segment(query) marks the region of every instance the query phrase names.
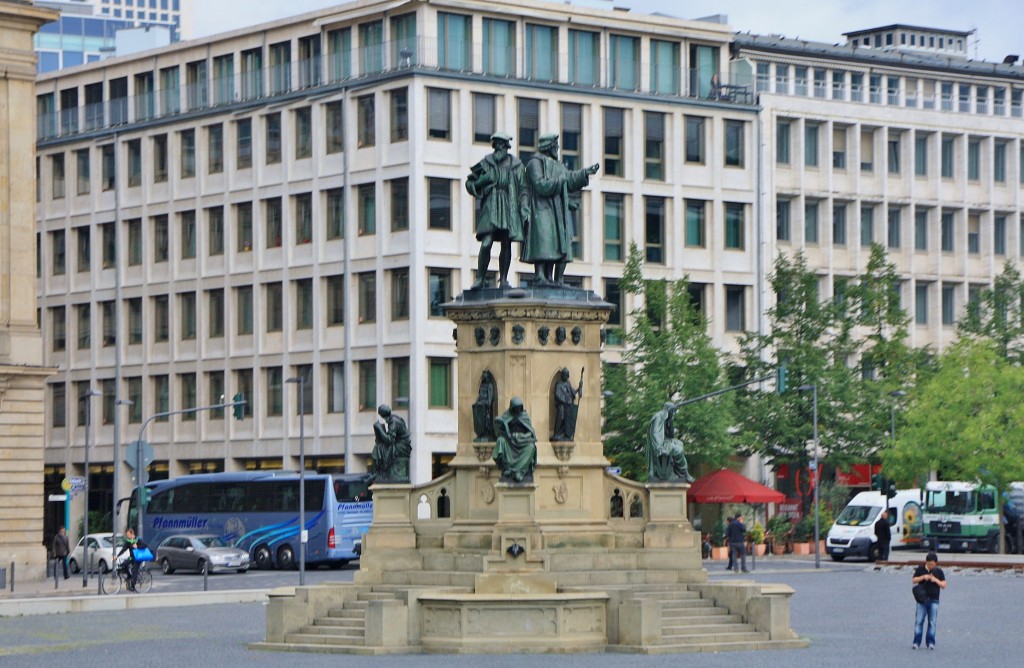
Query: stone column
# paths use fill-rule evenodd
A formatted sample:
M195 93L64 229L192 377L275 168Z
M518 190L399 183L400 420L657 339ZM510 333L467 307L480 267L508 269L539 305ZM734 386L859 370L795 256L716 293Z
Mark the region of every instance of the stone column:
M45 575L46 559L43 531L43 472L45 379L56 370L43 367L42 339L36 318L35 139L36 135L35 78L36 58L33 48L33 35L43 23L57 20L58 12L36 8L30 3L0 3L0 196L0 481L0 568L14 562L18 579L39 579Z

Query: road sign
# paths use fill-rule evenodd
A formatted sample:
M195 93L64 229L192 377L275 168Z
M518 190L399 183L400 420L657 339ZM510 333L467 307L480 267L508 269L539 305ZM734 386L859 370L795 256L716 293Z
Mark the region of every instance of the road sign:
M610 474L617 475L621 475L622 471L621 467L610 466L606 467L606 471Z
M72 486L71 481L66 478L61 481L61 487L65 492L69 492L72 490Z
M154 457L152 445L146 441L133 441L126 446L125 463L131 468L136 468L139 464L139 458L140 454L139 450L141 442L141 463L143 468L147 467L152 462Z
M53 502L65 502L67 499L67 495L63 494L49 494L48 497L48 501Z
M76 492L85 490L86 486L86 481L84 477L79 477L78 476L66 478L62 483L62 488L68 491ZM64 486L66 482L68 486Z

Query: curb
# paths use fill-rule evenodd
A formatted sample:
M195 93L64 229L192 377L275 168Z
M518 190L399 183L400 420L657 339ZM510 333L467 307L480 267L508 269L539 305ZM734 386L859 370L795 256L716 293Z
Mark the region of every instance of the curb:
M84 612L107 611L169 607L178 607L232 603L267 602L269 590L259 590L239 590L208 592L165 593L133 595L48 597L11 599L0 599L0 618Z

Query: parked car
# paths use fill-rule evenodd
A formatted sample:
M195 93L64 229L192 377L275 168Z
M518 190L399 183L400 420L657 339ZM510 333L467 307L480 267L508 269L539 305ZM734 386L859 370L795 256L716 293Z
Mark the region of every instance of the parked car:
M218 536L211 534L202 535L172 535L165 539L157 548L155 558L164 574L170 574L177 570L190 570L200 572L206 569L208 573L231 571L242 573L249 569L251 561L248 551L238 547L231 546Z
M69 566L72 573L79 573L84 563L84 554L86 541L88 540L90 572L94 572L98 568L103 573L109 572L114 562L114 547L112 541L113 533L97 533L88 535L80 540L69 556Z

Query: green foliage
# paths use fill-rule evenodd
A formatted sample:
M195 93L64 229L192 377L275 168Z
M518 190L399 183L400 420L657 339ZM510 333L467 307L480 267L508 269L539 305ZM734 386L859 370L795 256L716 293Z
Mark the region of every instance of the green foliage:
M788 515L780 514L776 514L768 520L766 528L768 533L777 541L785 541L791 534L793 530L793 524L792 520Z
M710 538L712 545L716 547L722 547L726 546L726 533L727 525L724 519L720 517L711 529Z
M850 487L832 481L822 480L819 484L819 500L834 513L840 512L846 506L850 499L851 493Z
M720 351L713 346L704 318L691 301L686 280L670 282L645 280L643 276L643 252L632 243L620 283L621 291L635 303L643 303L630 312L631 326L625 337L623 364L603 366L603 388L607 392L604 412L605 454L613 464L622 468L624 477L646 481L648 473L644 451L648 422L666 401L690 398L711 392L725 385ZM679 409L674 420L676 435L684 444L691 472L702 466L717 469L733 454L728 430L733 421L730 394L696 403Z
M1002 273L995 277L992 287L980 290L971 300L964 316L957 324L958 333L964 338L984 338L994 342L1000 355L1004 358L1019 364L1024 362L1024 313L1021 306L1021 299L1024 294L1024 282L1018 269L1008 260L1004 265Z
M766 530L764 526L759 521L755 521L747 532L748 539L755 544L759 544L764 543Z
M883 465L888 475L896 480L900 488L909 487L922 475L934 470L945 480L981 481L1004 491L1011 481L1024 479L1024 404L1020 400L1024 393L1024 369L1007 360L998 341L962 339L941 356L938 371L916 388L909 396L910 405L896 443L883 457Z
M811 510L796 524L793 530L793 537L796 542L812 542L814 538L815 519L812 505ZM819 538L823 540L834 523L834 517L831 511L820 498L820 489L819 491L819 510L818 514Z

